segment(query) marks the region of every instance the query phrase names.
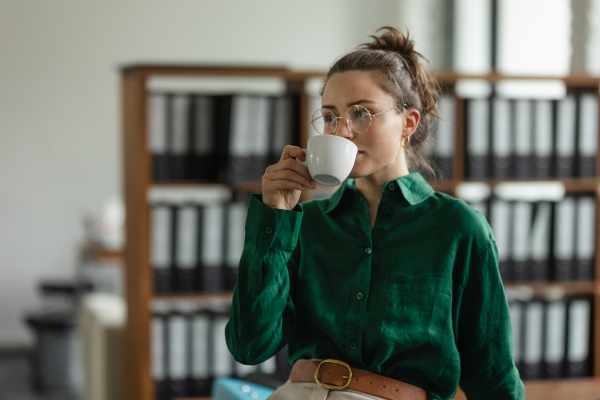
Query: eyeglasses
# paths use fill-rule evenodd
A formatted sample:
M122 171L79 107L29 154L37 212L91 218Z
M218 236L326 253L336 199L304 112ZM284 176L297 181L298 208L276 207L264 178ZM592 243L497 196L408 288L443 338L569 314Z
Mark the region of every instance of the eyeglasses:
M391 108L380 112L376 114L372 114L368 109L361 105L354 105L349 108L343 117L338 117L330 109L321 108L315 111L312 116L311 122L315 130L321 134L334 135L337 129L339 119L346 119L350 129L357 133L363 133L371 127L372 118L386 112L397 108L397 106ZM406 104L403 106L407 108Z

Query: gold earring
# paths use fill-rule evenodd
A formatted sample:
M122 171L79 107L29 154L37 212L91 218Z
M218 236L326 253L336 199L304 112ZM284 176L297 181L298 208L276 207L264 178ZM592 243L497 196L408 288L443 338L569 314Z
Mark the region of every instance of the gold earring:
M403 137L401 140L401 144L404 149L406 149L407 148L410 141L410 136L408 137ZM406 145L404 145L404 139L408 140L406 141Z

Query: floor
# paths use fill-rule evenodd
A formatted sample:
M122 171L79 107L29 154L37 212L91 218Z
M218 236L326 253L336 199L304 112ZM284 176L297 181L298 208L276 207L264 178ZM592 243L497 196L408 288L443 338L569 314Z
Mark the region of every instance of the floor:
M27 354L0 354L0 400L78 400L78 396L62 393L53 393L41 394L37 393L32 389L31 378L31 370L30 361Z

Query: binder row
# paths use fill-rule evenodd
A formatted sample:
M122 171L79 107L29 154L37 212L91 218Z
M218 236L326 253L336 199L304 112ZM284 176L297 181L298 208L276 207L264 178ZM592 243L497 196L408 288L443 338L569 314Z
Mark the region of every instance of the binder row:
M540 201L542 202L506 201L494 198L487 201L471 205L486 216L494 233L498 250L499 267L503 282L548 281L589 281L594 279L595 237L596 204L593 196L577 196L569 195L559 202Z
M599 109L597 92L581 91L568 93L566 97L560 100L522 99L509 99L496 96L479 99L466 99L466 174L469 179L547 178L551 177L564 178L579 177L583 178L594 177L596 170L596 155L598 148L598 115Z
M453 173L453 160L455 151L456 109L456 103L454 95L450 93L443 93L438 101L438 106L441 118L436 126L432 127L428 140L424 145L421 151L422 156L439 172L438 180L448 180L452 179ZM423 175L426 180L432 178L427 171L423 171Z
M210 396L213 380L217 377L231 377L242 379L249 374L259 372L273 376L278 372L278 367L285 374L289 374L290 369L285 347L276 355L258 365L244 365L234 360L226 345L224 330L229 318L229 308L197 304L189 302L182 302L171 305L163 304L155 304L151 321L151 360L152 374L155 384L157 400L166 400L191 396Z
M244 243L246 217L248 205L247 199L209 203L188 202L180 204L165 202L153 203L151 210L151 225L150 236L151 252L150 257L154 275L154 288L156 294L175 292L216 292L233 290L237 280L237 271Z
M514 359L522 379L555 379L569 377L581 377L591 375L591 316L591 298L571 296L558 299L534 299L527 301L509 300L510 314L512 326Z
M152 177L155 182L190 180L205 180L231 184L260 180L267 166L279 160L285 145L299 143L299 96L293 95L274 96L270 95L244 94L217 95L190 93L154 92L149 97L148 145L152 160Z

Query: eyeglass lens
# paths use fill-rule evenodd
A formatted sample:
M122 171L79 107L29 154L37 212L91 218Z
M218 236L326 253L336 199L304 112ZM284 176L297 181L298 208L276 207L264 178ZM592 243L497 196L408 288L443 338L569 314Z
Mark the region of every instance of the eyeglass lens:
M332 135L336 132L338 125L338 119L332 111L328 109L321 108L321 109L316 110L312 117L311 121L314 128L318 133ZM370 127L371 121L371 114L364 106L358 105L353 105L347 111L345 117L349 122L350 127L354 132L361 133L365 131Z

